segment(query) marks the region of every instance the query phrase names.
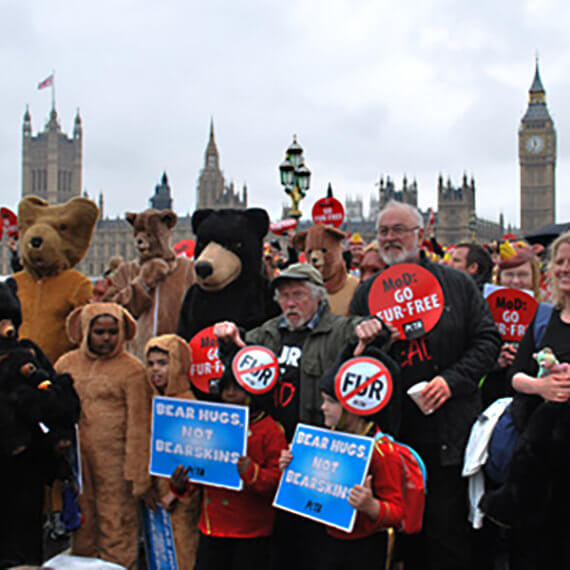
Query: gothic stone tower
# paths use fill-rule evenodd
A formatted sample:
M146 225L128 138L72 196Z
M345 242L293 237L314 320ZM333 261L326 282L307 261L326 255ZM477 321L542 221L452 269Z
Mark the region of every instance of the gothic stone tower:
M534 231L548 224L554 223L555 217L555 174L556 152L556 133L553 123L546 106L545 91L540 78L539 69L537 60L534 79L529 91L529 103L525 114L522 119L518 134L520 171L520 209L521 229L524 234Z
M34 136L32 134L31 118L28 107L25 112L23 126L22 163L22 197L29 195L37 195L52 204L60 203L81 195L82 175L82 130L81 119L78 110L74 122L73 137L71 138L61 131L56 110L52 107L49 119L43 131Z
M247 188L244 184L243 193L243 198L240 198L239 193L235 191L233 183L226 187L223 175L219 165L219 155L214 136L214 126L212 120L210 126L210 134L205 156L205 164L200 173L198 185L198 196L196 209L210 208L214 209L227 208L232 208L243 209L247 207Z
M468 184L467 175L464 174L463 179L462 186L454 188L449 177L445 186L441 174L438 180L438 219L437 232L438 238L442 243L446 245L459 242L469 238L469 221L475 211L475 183L473 177Z

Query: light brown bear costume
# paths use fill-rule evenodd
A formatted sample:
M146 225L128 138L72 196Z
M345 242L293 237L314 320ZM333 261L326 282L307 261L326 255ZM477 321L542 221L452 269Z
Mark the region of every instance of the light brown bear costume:
M126 308L137 319L138 333L136 339L128 348L140 358L144 358L144 347L151 337L175 332L184 295L193 282L193 262L184 256L177 257L171 246L172 228L176 225L177 217L175 213L169 210L158 210L150 209L140 213L126 213L126 219L133 227L135 243L140 259L121 265L112 278L112 284L104 295L104 300L118 303Z
M65 333L65 320L74 309L87 303L92 296L93 286L88 278L72 268L86 255L98 215L98 208L92 201L78 197L58 206L51 206L41 198L30 196L21 200L18 211L18 223L20 231L20 248L23 270L14 275L18 285L18 295L21 301L23 318L20 334L21 338L28 338L37 343L52 363L74 346Z
M298 232L294 238L293 244L296 248L305 252L307 262L312 264L321 274L327 291L329 295L330 308L333 313L339 315L348 315L350 303L359 282L358 278L348 273L342 254L342 241L347 236L344 232L332 226L318 224L305 231Z
M150 393L143 364L125 350L125 343L136 335L136 323L126 310L114 303L93 303L74 310L67 320L67 330L72 342L80 344L79 348L62 356L55 365L57 372L71 374L82 408L79 426L83 491L79 498L79 504L85 520L73 537L72 553L83 556L97 557L131 568L135 567L137 556L137 519L136 498L148 490L146 454L140 452L146 444L150 427L149 406ZM119 323L119 338L116 349L108 355L100 356L93 353L88 346L88 335L92 321L102 315L111 315Z
M190 569L194 567L198 543L198 522L200 510L200 493L195 493L188 497L176 499L169 489L169 480L159 477L152 477L152 483L161 501L169 497L175 499L174 507L170 513L174 537L178 565L180 569ZM169 377L163 393L150 381L150 375L147 369L147 380L154 395L161 395L191 400L196 398L189 386L188 372L191 364L191 351L189 345L181 338L173 334L169 334L150 339L145 348L145 356L152 348L157 348L167 353L169 358ZM145 453L150 449L150 442L144 448Z

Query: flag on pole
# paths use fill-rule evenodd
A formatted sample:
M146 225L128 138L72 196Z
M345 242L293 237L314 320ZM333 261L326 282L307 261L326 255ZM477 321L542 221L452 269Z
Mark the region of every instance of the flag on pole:
M39 90L52 86L53 86L54 75L52 74L42 81L38 83L37 88Z

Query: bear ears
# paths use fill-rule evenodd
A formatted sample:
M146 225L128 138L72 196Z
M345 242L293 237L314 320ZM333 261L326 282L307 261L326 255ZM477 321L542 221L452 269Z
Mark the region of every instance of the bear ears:
M69 315L66 320L66 330L69 340L77 345L81 344L84 334L84 329L88 329L89 323L95 318L104 314L109 314L116 318L122 315L124 334L124 341L131 341L136 335L137 328L136 321L128 311L122 307L113 303L91 303L74 309ZM100 307L113 305L112 310L99 309Z
M331 238L340 242L346 237L346 233L332 226L320 224L316 224L308 230L298 232L293 239L293 246L300 251L304 251L306 242L308 235L312 236L315 234L321 234L321 239Z
M267 233L269 229L269 217L266 211L261 208L249 208L245 210L229 209L216 210L206 209L196 210L192 216L192 227L193 233L197 235L201 224L212 215L216 215L223 219L239 218L244 217L249 228L253 230L258 239L262 239Z
M177 216L172 210L161 210L149 209L141 213L127 212L125 216L127 222L134 227L139 223L143 228L150 222L157 220L166 225L166 227L170 229L176 225L177 221Z

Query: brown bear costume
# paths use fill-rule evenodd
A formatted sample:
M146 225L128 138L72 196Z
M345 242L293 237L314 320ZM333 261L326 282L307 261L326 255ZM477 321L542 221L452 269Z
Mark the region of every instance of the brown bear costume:
M140 259L122 264L112 278L112 283L104 295L104 300L118 303L126 308L137 319L138 333L129 349L140 358L144 358L144 348L149 339L155 336L175 332L182 303L186 292L193 282L193 262L183 256L177 257L171 246L172 228L176 225L177 217L173 211L149 209L141 213L126 213L126 219L133 227L135 243Z
M293 243L296 248L305 252L307 262L311 263L321 274L328 294L331 311L338 315L349 315L349 307L354 293L359 283L358 278L348 273L342 253L342 240L346 238L346 233L332 226L318 224L305 231L298 232L294 238Z
M65 334L65 320L74 309L87 303L92 296L93 286L88 278L72 268L86 255L99 212L94 202L84 198L74 198L64 204L52 206L42 199L34 196L30 196L21 200L18 210L18 223L20 231L20 251L24 269L14 275L22 308L23 319L20 335L36 342L52 363L74 346Z
M200 511L200 496L198 492L183 498L175 498L170 490L168 478L152 477L152 483L160 501L169 500L174 500L170 513L178 565L180 569L193 569L195 561L198 543L198 522ZM191 351L189 345L181 338L173 334L169 334L150 339L145 348L145 356L153 349L157 349L168 354L169 364L169 374L167 384L162 393L150 380L150 375L147 369L147 378L152 394L191 400L196 398L189 386L188 372L191 364ZM143 451L147 452L150 448L150 439Z
M136 498L147 491L148 483L146 455L140 451L145 448L150 427L149 408L150 393L146 380L144 367L138 359L124 350L125 342L135 337L137 324L127 311L115 303L93 303L74 310L67 320L67 331L72 342L80 344L79 348L64 355L55 363L56 372L71 374L80 399L82 411L79 426L83 491L79 498L80 507L86 522L74 533L72 551L76 555L95 557L120 564L128 568L134 568L137 557L137 521ZM101 356L93 353L89 346L88 337L92 321L101 315L109 315L117 320L119 332L117 346L109 355Z

